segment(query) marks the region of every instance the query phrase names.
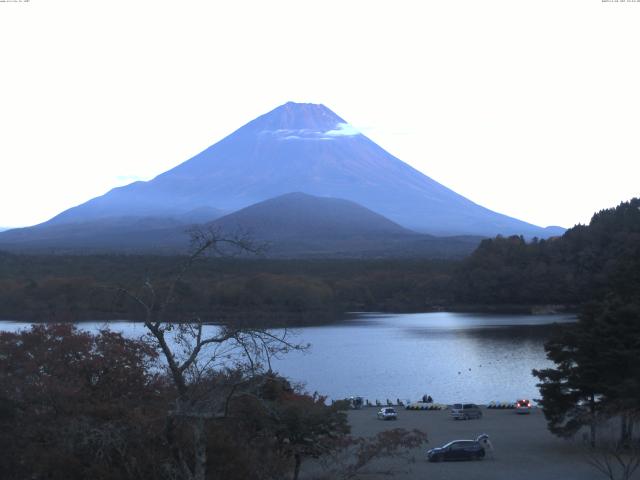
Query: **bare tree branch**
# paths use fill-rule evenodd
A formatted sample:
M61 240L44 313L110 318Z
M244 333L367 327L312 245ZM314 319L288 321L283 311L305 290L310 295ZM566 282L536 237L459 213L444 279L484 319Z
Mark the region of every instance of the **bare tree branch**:
M169 372L178 394L174 405L167 418L166 437L183 478L193 480L204 480L206 476L206 446L205 421L225 417L228 413L230 400L236 395L255 395L261 359L265 359L271 371L271 358L287 351L305 349L304 345L297 345L287 340L287 331L277 334L259 328L212 325L209 332L197 317L185 323L168 320L169 307L177 301L177 289L197 260L209 254L227 257L244 254L260 254L264 246L256 246L246 234L226 236L219 229L191 229L191 249L185 260L174 275L164 293L160 296L149 277L145 278L142 288L143 294L137 295L122 287L117 290L139 305L144 310L144 325L164 357ZM192 437L191 460L187 461L184 449L175 442L176 418L189 421ZM220 381L220 372L231 365L234 355L240 355L237 361L239 365L248 364L250 377Z

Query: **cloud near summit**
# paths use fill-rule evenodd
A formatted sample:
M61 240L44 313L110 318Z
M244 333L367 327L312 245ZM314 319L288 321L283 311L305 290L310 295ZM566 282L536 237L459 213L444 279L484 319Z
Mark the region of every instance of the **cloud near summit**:
M338 137L361 135L361 132L351 125L347 123L339 122L333 129L325 131L310 129L288 129L264 130L260 133L263 135L272 135L276 137L280 140L332 140Z
M332 137L345 136L354 136L362 133L352 125L347 123L341 122L337 124L335 129L325 132L324 135Z

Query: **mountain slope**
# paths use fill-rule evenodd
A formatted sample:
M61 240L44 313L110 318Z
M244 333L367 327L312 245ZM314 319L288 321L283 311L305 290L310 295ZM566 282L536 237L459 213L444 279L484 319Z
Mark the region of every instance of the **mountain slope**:
M470 254L480 241L481 237L442 238L413 232L360 205L347 200L312 196L300 193L291 193L255 204L199 227L213 229L228 237L248 235L258 245L267 247L263 255L270 257L305 258L311 257L328 258L415 257L442 258L461 257ZM174 219L163 220L156 217L117 217L87 222L52 224L35 228L17 229L0 236L0 248L15 251L46 251L59 253L72 252L93 253L97 252L160 253L173 254L187 251L189 244L188 229L194 226Z
M195 223L168 217L144 217L126 216L102 218L95 220L61 224L51 223L32 227L9 230L0 234L0 249L25 252L84 253L95 253L101 251L175 253L178 244L183 251L187 246L184 231Z
M194 209L206 207L232 212L252 204L287 193L296 191L318 196L341 198L356 202L407 228L438 235L472 234L485 236L516 234L545 237L562 233L562 229L547 230L489 210L474 203L431 179L390 154L347 124L344 120L322 105L294 103L290 102L252 121L191 159L147 182L138 182L114 189L104 195L62 213L46 223L53 224L74 223L127 215L144 216L180 215Z
M334 198L323 198L297 192L287 194L252 205L214 221L212 225L228 231L238 228L249 228L254 235L260 238L277 239L310 237L335 238L359 235L415 235L415 232L406 229L382 216L351 201Z
M411 231L364 207L348 200L313 196L297 192L280 196L245 208L212 222L211 227L229 235L246 233L259 243L267 242L267 256L286 257L403 257L409 256L438 258L460 257L471 253L480 241L480 237L450 238L435 237Z

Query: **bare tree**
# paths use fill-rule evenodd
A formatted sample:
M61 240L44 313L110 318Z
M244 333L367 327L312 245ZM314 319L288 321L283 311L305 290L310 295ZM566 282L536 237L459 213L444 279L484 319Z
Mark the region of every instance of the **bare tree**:
M592 466L610 480L630 480L636 471L640 466L640 449L637 445L625 447L613 444L598 446L589 450L587 454L587 463Z
M586 462L610 480L630 480L640 466L640 440L633 437L633 426L638 417L628 412L617 412L617 415L611 415L598 426L601 431L600 440L594 445L589 444L586 448ZM620 424L619 429L614 426L619 418Z
M377 460L384 458L395 458L402 459L404 464L416 462L410 452L419 447L427 441L427 434L417 429L409 430L397 428L380 432L375 436L368 438L347 436L336 439L336 445L325 454L320 460L320 465L324 471L313 478L317 480L349 480L365 474L364 470ZM379 476L393 476L400 473L394 466L388 466L384 469L365 473L373 473Z
M176 290L196 261L208 255L227 256L259 253L260 248L255 246L246 235L227 236L214 229L196 229L191 231L191 248L189 254L166 288L160 294L148 277L139 293L135 293L126 288L118 288L120 292L138 304L144 313L144 323L150 339L157 347L164 358L168 372L177 394L176 400L167 417L166 435L178 471L174 473L180 478L191 480L204 480L206 476L207 455L206 446L206 422L227 416L229 400L235 395L255 393L260 377L256 375L265 370L271 370L271 359L287 352L307 347L291 342L289 332L284 328L276 332L269 329L226 324L222 325L204 325L200 318L195 316L185 323L170 318L169 307L176 302ZM186 425L191 432L191 449L186 450L177 439L178 423ZM221 372L228 372L233 366L236 375L215 375Z

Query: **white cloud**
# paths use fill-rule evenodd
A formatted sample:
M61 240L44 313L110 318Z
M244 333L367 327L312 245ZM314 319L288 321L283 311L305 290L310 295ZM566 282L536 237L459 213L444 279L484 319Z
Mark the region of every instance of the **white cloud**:
M352 136L359 135L362 133L352 125L347 123L339 122L335 129L324 132L324 136L334 137L339 136Z
M300 139L304 139L308 137L314 138L320 133L311 129L278 129L276 130L264 130L259 133L265 135L271 135L283 140Z
M281 140L333 140L337 137L361 135L361 133L358 129L347 123L339 122L333 129L324 131L325 130L303 129L288 129L266 130L259 132L263 135L272 135Z

